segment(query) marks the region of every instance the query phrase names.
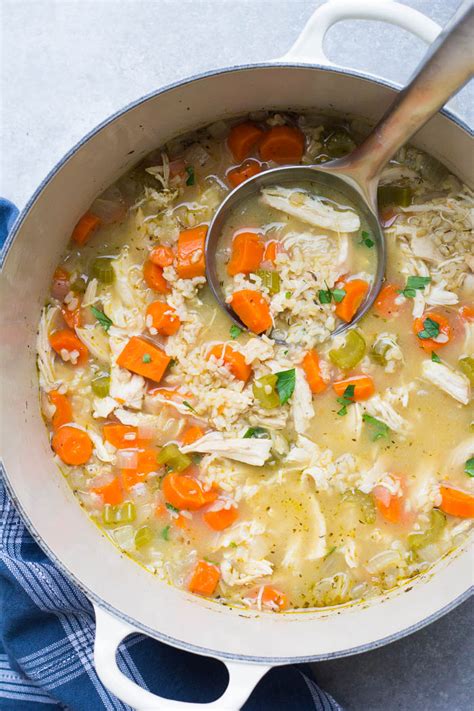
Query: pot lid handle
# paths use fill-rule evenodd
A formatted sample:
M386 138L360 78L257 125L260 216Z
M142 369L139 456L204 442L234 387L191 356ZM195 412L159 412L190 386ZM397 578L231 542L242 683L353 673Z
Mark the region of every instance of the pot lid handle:
M338 66L327 57L323 47L324 39L329 29L335 24L341 21L351 19L360 19L380 21L398 26L410 32L425 42L431 44L442 30L440 26L424 14L412 8L392 0L328 0L315 11L288 52L276 61L318 64L330 67Z

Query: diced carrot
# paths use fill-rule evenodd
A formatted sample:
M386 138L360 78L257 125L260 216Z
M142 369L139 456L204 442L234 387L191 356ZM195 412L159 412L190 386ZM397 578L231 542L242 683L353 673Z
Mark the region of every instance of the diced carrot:
M92 488L91 491L102 496L104 504L117 505L123 501L123 497L121 485L118 477L115 477L111 482L103 486Z
M338 396L342 396L347 387L354 384L354 393L353 400L358 401L365 400L371 397L375 391L374 383L371 377L366 375L355 375L333 383L333 388Z
M134 336L130 339L125 347L119 355L116 362L119 366L157 382L161 380L171 359L158 347L142 338Z
M70 329L74 329L81 326L81 308L80 303L74 310L70 310L66 304L63 304L61 308L61 312L64 320Z
M121 472L122 483L125 490L128 491L135 485L144 481L146 474L138 472L136 469L122 469Z
M214 511L209 511L204 514L203 518L207 525L214 530L219 531L223 530L231 526L238 518L238 512L236 507L234 506L228 508L224 508Z
M173 517L172 522L176 527L181 529L183 530L189 527L189 521L186 517L181 514L180 513L177 517Z
M52 426L55 431L64 425L73 421L72 410L69 398L65 395L56 390L48 392L48 397L50 401L55 407L55 411L52 417Z
M134 426L121 424L122 423L110 423L103 426L102 434L104 439L118 449L125 449L134 448L139 446L138 433L138 428Z
M387 319L392 317L398 315L401 307L396 303L396 299L400 296L399 292L400 288L393 284L386 284L381 289L374 304L375 309L380 316Z
M442 497L441 510L450 515L463 518L470 518L474 517L474 495L462 490L446 485L442 485L440 488L440 492Z
M279 242L275 240L271 240L265 244L265 249L263 259L263 261L267 261L275 264L276 258L281 249L281 246Z
M304 152L305 140L304 134L297 128L289 126L275 126L268 131L260 142L259 149L260 158L264 161L273 161L280 164L291 163L300 163Z
M403 504L403 500L401 496L391 494L385 486L376 486L373 490L373 494L377 508L381 515L390 523L399 523L402 516Z
M99 227L101 223L100 218L90 212L86 212L80 219L73 230L71 237L78 245L82 246L88 241Z
M125 489L128 490L136 484L143 481L150 472L156 472L159 468L157 460L157 451L154 449L142 449L136 452L137 458L137 464L135 468L131 469L121 469L122 482Z
M474 306L468 305L463 305L459 310L459 314L462 319L466 321L473 321L474 319Z
M188 588L191 592L206 596L210 596L214 593L220 578L220 571L215 565L202 560L196 563Z
M149 259L152 263L160 267L166 267L172 265L174 260L174 254L173 250L169 247L164 245L159 245L154 248L150 254Z
M177 267L178 277L186 279L201 276L205 276L205 241L208 227L205 224L194 228L182 231L179 236L178 241Z
M261 165L257 160L250 159L232 169L227 172L226 176L231 186L235 188L236 187L250 178L260 173L262 169Z
M306 376L307 381L313 394L318 394L323 392L326 388L327 384L322 377L319 361L319 356L315 350L311 350L306 353L302 362L302 366Z
M433 312L425 312L423 316L414 320L413 325L413 330L418 339L418 344L428 353L443 347L448 344L451 337L451 327L447 318L440 314ZM419 334L425 330L425 320L428 318L439 325L439 336L442 336L445 340L438 341L431 338L421 338Z
M156 301L148 305L146 312L147 320L149 316L152 322L151 327L156 329L161 335L167 336L174 335L178 330L181 324L180 318L173 307L164 302Z
M345 295L341 301L336 304L335 312L338 317L346 322L350 322L358 310L364 299L369 289L369 284L361 279L355 279L344 283L343 288L345 292Z
M206 358L214 357L217 360L223 360L224 364L233 375L236 378L245 382L248 380L252 372L251 366L246 363L244 355L238 351L234 350L229 344L221 344L213 346L207 353Z
M164 477L162 484L162 492L167 502L178 509L197 510L201 508L205 505L214 501L217 497L217 491L213 489L208 491L204 491L199 481L193 477L183 474L170 473Z
M227 267L227 271L229 275L233 276L239 273L248 273L255 272L259 267L263 257L265 248L260 235L253 232L241 232L233 237L231 257Z
M182 435L181 440L184 445L189 445L201 438L204 434L203 430L199 426L193 425L186 430Z
M57 266L53 275L53 281L57 280L58 281L69 281L70 275L68 271L64 268L60 266Z
M49 338L50 344L54 351L63 357L64 352L70 355L72 353L78 353L77 358L73 364L82 366L88 361L88 350L87 348L73 331L69 329L62 329L51 334Z
M255 290L245 289L234 293L231 300L230 305L241 320L250 330L258 334L262 333L272 326L273 321L271 315L269 305L264 296Z
M52 439L52 447L56 454L67 464L73 466L78 466L84 464L90 459L93 449L93 444L88 434L84 431L70 425L64 425L57 430Z
M288 604L288 600L286 594L274 587L266 584L263 589L259 588L256 589L249 594L249 598L257 601L260 596L262 607L265 607L274 611L281 611L287 608Z
M235 160L241 162L254 150L264 135L264 131L252 122L243 122L231 128L228 138L228 145Z
M164 294L170 292L170 288L168 283L163 276L163 269L149 260L144 264L143 271L143 277L148 287L157 292Z

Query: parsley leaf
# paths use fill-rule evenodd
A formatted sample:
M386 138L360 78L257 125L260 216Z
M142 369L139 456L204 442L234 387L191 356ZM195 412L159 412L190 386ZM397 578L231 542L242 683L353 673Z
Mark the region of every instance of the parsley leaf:
M436 351L432 351L431 354L431 359L432 361L437 363L441 363L441 359L440 358L435 352Z
M415 298L417 290L424 290L425 286L431 282L431 277L415 276L408 276L406 286L402 291L398 292L407 298Z
M331 301L331 290L329 289L327 290L319 290L318 296L321 304L329 304Z
M340 303L343 299L345 297L346 293L344 289L333 289L332 292L332 296L334 300L336 303Z
M247 430L243 437L245 439L249 438L264 439L270 439L270 435L266 429L258 426L254 426L247 429Z
M186 185L191 186L195 184L195 178L194 167L192 166L187 166L186 169L187 176L188 176L186 180Z
M238 338L243 331L241 328L234 324L230 328L230 335L231 339L235 339Z
M319 290L318 294L319 300L321 304L330 304L332 299L335 303L340 303L346 295L345 289L330 289L326 284L327 290Z
M342 406L340 410L336 413L340 416L345 416L347 413L347 406L354 403L355 385L351 384L346 387L342 396L337 398L336 402Z
M178 513L179 513L179 509L171 504L167 502L166 505L165 503L167 509L173 512Z
M168 525L164 527L161 532L161 536L165 541L169 541L169 537L170 525Z
M93 314L97 320L103 328L106 333L113 324L112 320L107 317L104 312L100 310L93 306L90 306L91 310Z
M376 441L384 437L388 437L390 429L385 423L378 419L364 412L363 417L363 421L369 425L372 428L371 433L371 437L372 441Z
M423 340L436 338L440 332L440 326L438 322L428 317L423 321L423 330L417 333L418 337Z
M375 243L371 236L369 232L363 230L361 233L361 239L359 243L364 245L369 248L373 247Z
M192 412L197 414L196 411L188 401L184 400L183 401L183 405L188 408Z
M149 363L153 360L152 359L150 355L151 354L145 353L142 358L142 362L145 363Z
M474 457L469 458L465 463L464 471L468 476L473 477L474 477Z
M285 294L285 298L287 299L291 298L292 294L292 292L291 291L287 291Z
M277 378L276 387L281 405L285 404L289 400L293 393L295 388L296 374L295 369L284 371L282 371L276 374Z

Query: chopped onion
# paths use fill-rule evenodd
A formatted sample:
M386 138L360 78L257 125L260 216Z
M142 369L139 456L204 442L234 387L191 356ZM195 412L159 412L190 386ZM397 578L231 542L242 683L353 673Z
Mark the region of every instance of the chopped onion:
M398 564L401 562L401 556L398 551L388 550L377 554L368 561L366 568L372 574L377 574L388 568Z
M102 193L93 203L90 209L93 214L100 218L103 224L108 225L120 221L124 216L126 211L122 195L119 189L115 185Z
M132 551L135 547L135 530L133 526L127 525L122 527L115 529L112 533L114 539L118 546L123 549L127 551Z
M156 435L156 429L153 425L147 424L138 424L138 440L153 440Z
M117 453L116 462L118 467L122 469L136 469L138 465L138 455L136 450L119 450Z

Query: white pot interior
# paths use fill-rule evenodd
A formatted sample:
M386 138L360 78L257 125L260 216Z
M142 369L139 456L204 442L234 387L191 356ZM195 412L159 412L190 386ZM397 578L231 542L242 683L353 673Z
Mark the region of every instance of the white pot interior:
M172 88L145 100L104 125L71 154L51 176L26 210L4 265L1 284L1 319L2 349L1 378L3 455L9 487L25 516L49 552L91 596L155 636L193 650L276 663L289 660L340 655L384 641L422 623L450 606L467 592L472 576L470 552L462 550L438 564L436 573L409 584L407 592L398 591L377 602L332 611L269 615L233 610L201 600L165 585L114 548L82 511L52 459L47 433L40 416L35 361L35 340L38 319L55 266L77 220L98 193L152 149L176 135L221 118L263 108L334 111L375 119L382 114L395 90L368 80L342 73L305 67L261 66L211 75ZM470 135L445 116L438 115L419 133L414 142L444 162L458 177L473 182Z

